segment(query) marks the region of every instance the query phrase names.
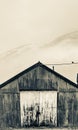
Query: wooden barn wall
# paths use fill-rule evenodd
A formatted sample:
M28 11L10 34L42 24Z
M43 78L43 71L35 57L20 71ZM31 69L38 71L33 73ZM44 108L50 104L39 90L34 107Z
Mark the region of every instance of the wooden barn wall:
M20 88L20 90L57 90L57 82L56 81L52 81L54 80L54 76L50 75L52 74L50 73L44 69L40 67L38 67L34 69L29 72L18 78L18 84Z
M68 127L73 126L78 126L78 88L77 88L61 79L58 79L58 89L57 104L58 107L57 108L58 114L57 112L58 121L57 119L58 125L59 126L70 126Z
M78 126L78 92L69 92L71 93L67 92L60 92L58 96L59 96L58 99L58 126Z
M21 91L30 90L28 91L33 90L33 91L35 90L39 91L50 90L57 91L58 93L58 102L57 106L58 112L58 125L63 126L69 124L71 125L71 123L73 121L76 125L78 120L78 105L77 107L76 102L78 102L78 98L77 95L78 89L71 84L67 83L68 82L62 79L62 78L55 75L41 67L36 67L36 68L30 71L16 79L2 88L0 90L0 124L11 126L16 126L20 125L21 118L20 115L20 97L19 88ZM76 118L73 117L73 118L71 122L71 117L73 111L72 109L72 112L68 110L71 108L75 110L74 114L76 114ZM72 102L72 96L74 92L75 97L73 102L75 102L73 108L72 105L74 103L70 103ZM62 120L63 115L64 115L64 119ZM65 101L65 105L64 103ZM14 105L15 104L17 105Z
M30 71L22 76L21 75L18 79L18 85L21 91L22 90L50 90L65 91L63 90L68 91L75 90L76 92L77 88L72 85L71 85L61 78L57 76L52 73L41 67L38 67Z
M17 81L13 81L15 82L12 82L1 89L0 90L0 126L4 127L3 126L15 127L20 126L20 96L18 86Z
M57 120L58 126L67 126L72 124L71 120L70 113L68 113L68 111L71 112L68 110L72 107L71 103L72 104L71 102L73 93L76 95L73 102L75 102L74 106L75 104L76 106L77 99L77 95L78 89L74 86L63 79L61 77L57 76L41 67L38 67L20 77L19 79L18 77L18 83L20 90L53 90L51 91L56 90L58 93L58 100L57 98L58 102L57 100L58 104L57 108L58 110L58 122ZM77 116L78 114L77 107L75 108L75 107L71 109L74 109L76 116L76 118L73 117L73 121L76 125L77 123L78 118ZM66 108L66 104L70 104L67 106L70 106L65 109L67 110L64 110L64 104ZM67 117L67 112L69 115ZM61 106L60 107L60 103L61 101ZM64 101L63 103L62 101L63 99ZM69 98L69 102L68 99L68 97ZM69 95L69 97L68 96L66 95ZM64 120L63 118L64 115ZM76 112L75 110L76 108ZM60 96L61 95L63 96ZM68 120L70 121L67 121Z

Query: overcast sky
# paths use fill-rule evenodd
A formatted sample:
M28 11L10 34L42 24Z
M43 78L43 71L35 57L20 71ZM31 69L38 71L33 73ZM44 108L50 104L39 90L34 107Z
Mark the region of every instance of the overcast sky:
M1 1L0 2L0 82L3 82L23 70L37 62L40 61L45 64L47 64L52 63L50 64L59 63L70 62L75 61L73 62L78 62L78 0L3 0ZM62 74L70 79L75 82L76 80L76 74L78 71L78 65L73 65L69 66L55 66L55 70Z

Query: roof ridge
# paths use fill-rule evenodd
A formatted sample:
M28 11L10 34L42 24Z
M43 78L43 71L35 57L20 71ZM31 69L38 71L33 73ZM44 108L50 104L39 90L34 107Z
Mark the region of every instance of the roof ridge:
M6 85L12 81L13 81L21 76L26 73L38 66L43 67L49 71L60 77L64 80L65 80L76 87L77 87L77 84L72 81L69 79L58 73L45 65L39 61L37 63L31 66L17 74L11 78L7 80L3 83L0 85L0 88L4 87Z

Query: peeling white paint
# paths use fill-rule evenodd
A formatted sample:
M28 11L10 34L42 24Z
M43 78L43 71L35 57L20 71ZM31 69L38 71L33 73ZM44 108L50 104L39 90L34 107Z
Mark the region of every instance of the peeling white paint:
M33 126L34 125L33 123L37 122L37 111L39 111L40 112L38 116L39 124L37 125L41 125L43 123L44 123L43 125L49 125L47 124L57 126L57 92L55 91L24 91L20 92L20 98L21 114L21 126L27 125L30 126L32 121ZM39 105L39 109L38 107Z

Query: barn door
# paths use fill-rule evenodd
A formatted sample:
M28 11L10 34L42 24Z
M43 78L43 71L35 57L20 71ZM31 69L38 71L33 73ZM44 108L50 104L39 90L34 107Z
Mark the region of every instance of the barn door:
M40 91L24 91L26 92L21 92L20 95L21 112L21 126L57 126L57 92L51 91L42 91L44 92Z

